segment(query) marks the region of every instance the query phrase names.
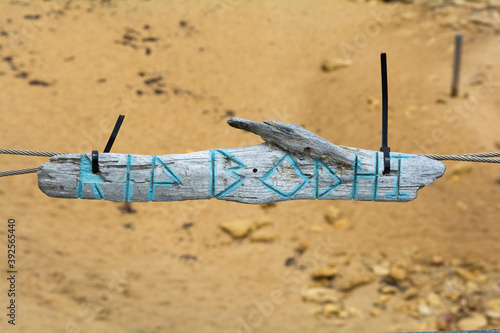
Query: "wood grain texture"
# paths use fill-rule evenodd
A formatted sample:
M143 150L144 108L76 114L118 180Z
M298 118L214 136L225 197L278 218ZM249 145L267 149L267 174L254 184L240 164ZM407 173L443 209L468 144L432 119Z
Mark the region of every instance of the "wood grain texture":
M261 204L287 200L319 199L331 200L409 201L416 198L418 189L432 182L443 175L445 168L444 163L416 155L391 153L391 174L383 175L383 153L335 145L296 125L274 122L257 123L237 118L232 118L227 121L232 126L250 131L261 136L266 142L260 145L223 149L214 149L185 154L176 154L157 156L107 153L99 155L100 174L91 173L91 154L69 154L52 157L49 161L38 168L38 181L40 189L49 196L59 198L76 198L134 202L155 201L176 201L214 198L252 204Z

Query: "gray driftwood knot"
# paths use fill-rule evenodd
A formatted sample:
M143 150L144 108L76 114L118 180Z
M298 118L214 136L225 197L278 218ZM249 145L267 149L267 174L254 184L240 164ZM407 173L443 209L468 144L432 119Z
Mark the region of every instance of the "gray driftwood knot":
M338 163L341 163L348 167L353 165L355 154L345 148L333 144L298 125L279 122L277 121L265 121L262 123L255 122L240 118L234 117L227 120L230 126L257 134L266 142L273 144L284 150L294 154L305 155L313 158L319 157L328 162L334 160Z
M38 168L38 181L40 189L49 196L59 198L77 198L132 202L197 200L214 198L252 204L261 204L287 200L321 199L326 200L409 201L416 198L418 190L443 175L445 168L443 163L418 155L391 153L391 173L383 176L383 153L335 145L297 125L271 121L259 123L239 118L231 118L227 121L231 126L260 135L266 143L252 146L222 149L213 149L192 153L163 155L99 154L99 174L92 174L91 154L69 154L52 157L49 161Z

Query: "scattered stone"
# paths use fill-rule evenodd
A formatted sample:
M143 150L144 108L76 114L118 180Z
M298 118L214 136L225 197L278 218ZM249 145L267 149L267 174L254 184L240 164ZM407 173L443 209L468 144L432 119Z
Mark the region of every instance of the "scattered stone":
M312 276L315 279L329 278L328 279L335 277L334 276L338 274L338 270L337 268L329 267L318 267L313 271Z
M326 59L322 62L321 67L322 71L326 73L350 66L351 64L351 60L349 59Z
M472 294L467 296L467 304L468 308L472 310L476 310L482 308L483 304L483 300L481 296L478 294L474 293Z
M436 266L440 266L444 264L444 259L443 257L438 255L434 255L431 260L432 265Z
M496 320L500 320L500 298L496 298L496 299L489 300L487 303L487 309L486 314L488 317L489 318Z
M455 271L458 276L459 276L466 281L476 281L476 277L475 276L471 271L467 269L462 267L458 267Z
M485 328L487 325L487 319L483 314L477 313L472 313L470 317L467 317L462 319L458 321L457 325L459 330L477 330Z
M348 219L346 218L342 218L338 220L333 224L334 228L339 229L337 228L342 228L344 226L348 223Z
M398 266L392 266L390 270L389 276L395 281L398 282L400 282L406 279L407 278L407 274L406 270L402 267Z
M436 326L438 330L443 331L447 331L451 330L451 326L453 321L453 314L449 313L443 313L445 314L440 314L436 319Z
M336 291L332 289L328 288L320 287L313 287L315 288L310 288L302 292L301 296L304 301L308 302L312 302L320 304L329 303L338 303L340 299Z
M500 320L500 311L491 310L487 310L485 313L486 316L491 319L496 320Z
M459 291L455 290L454 290L447 293L443 294L443 296L448 298L450 300L454 302L458 301L460 299L461 293Z
M500 298L495 298L497 299L492 299L487 302L487 305L488 309L494 310L496 311L500 311Z
M258 229L257 231L253 232L250 238L252 242L270 242L276 239L276 234L270 229L272 228L264 228L262 229Z
M243 238L246 236L254 229L255 225L251 220L239 219L238 220L234 220L232 221L226 222L220 225L221 229L223 230L235 238Z
M377 276L382 277L386 276L390 273L389 268L381 265L373 265L372 268L373 273Z
M495 142L495 144L496 148L500 149L500 137L498 137Z
M304 253L309 247L309 244L306 242L302 242L298 244L296 248L296 252L298 252L300 254Z
M324 306L323 313L326 316L337 315L342 311L342 307L338 304L333 304L329 303Z
M394 310L399 312L408 313L409 313L415 310L415 304L414 304L410 302L400 302L394 305Z
M419 304L417 310L418 308L418 313L422 316L428 316L432 315L432 309L430 307L425 304Z
M444 98L441 97L436 99L436 104L447 104L447 100Z
M408 277L410 283L414 286L418 288L421 288L427 285L431 282L430 279L429 274L414 274Z
M430 292L427 297L427 301L429 305L435 307L439 307L442 303L441 299L439 295L433 292Z
M331 224L334 225L337 220L339 220L342 214L340 210L337 208L333 206L331 206L327 208L325 215L326 221Z
M403 294L403 299L408 300L412 299L413 298L418 295L418 289L414 287L410 287L410 288L406 290Z
M382 294L396 294L398 290L396 287L392 286L384 286L378 290Z
M348 307L347 310L350 316L356 316L360 314L359 310L353 307Z
M339 315L338 313L339 318L343 319L347 319L349 316L349 312L345 310L341 310L343 311L340 311Z
M480 292L479 287L477 283L472 281L467 281L465 287L466 285L466 289L469 294L476 293L476 292ZM477 280L479 281L479 279L477 276L476 279Z
M369 283L374 281L376 279L375 278L372 274L368 273L363 273L357 276L356 276L343 284L340 288L341 290L345 291L349 291L355 288Z
M376 317L380 316L381 312L382 311L378 308L372 308L369 312L369 313L372 317Z
M379 304L383 304L387 303L390 299L390 296L386 294L383 294L379 296L378 301Z

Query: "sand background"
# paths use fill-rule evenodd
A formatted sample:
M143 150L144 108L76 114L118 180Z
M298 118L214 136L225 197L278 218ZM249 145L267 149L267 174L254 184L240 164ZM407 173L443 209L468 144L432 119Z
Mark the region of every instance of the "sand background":
M388 52L390 100L390 147L397 152L452 154L494 151L500 125L500 39L493 29L473 24L456 25L461 11L437 18L430 9L419 5L296 0L219 2L189 1L0 2L0 80L0 147L48 151L80 153L103 149L119 113L127 115L112 152L156 155L258 144L261 138L229 127L224 121L232 115L257 121L272 120L296 123L337 144L375 150L380 148L380 52ZM420 321L390 310L375 319L366 314L372 303L369 289L350 295L347 301L363 313L342 323L310 314L311 305L301 301L300 291L308 287L313 266L325 265L337 254L370 261L372 257L396 258L412 250L424 255L497 262L500 249L498 165L447 163L447 175L420 191L418 199L409 203L293 201L266 207L214 201L131 204L136 213L126 213L120 203L48 198L37 188L36 174L0 178L0 243L6 257L7 218L16 218L18 243L18 323L15 328L6 324L5 310L0 311L1 332L250 332L330 332L333 327L345 332L410 330ZM239 218L270 220L277 239L269 243L255 243L247 239L235 241L220 229L219 224ZM458 31L465 34L460 98L449 99L454 36ZM333 250L295 270L283 264L301 243L309 244L309 255L326 241ZM6 155L0 157L1 171L37 166L47 159ZM282 301L252 326L242 324L264 302L273 298L273 291L281 291ZM348 221L342 228L333 228L323 216L330 205L339 209ZM320 69L324 59L351 59L349 67L326 73ZM146 79L162 76L161 85L144 84ZM6 292L1 291L0 306L8 303ZM33 80L45 81L49 86L29 84ZM346 54L345 43L354 46ZM126 43L125 35L137 38ZM39 14L38 19L24 17Z

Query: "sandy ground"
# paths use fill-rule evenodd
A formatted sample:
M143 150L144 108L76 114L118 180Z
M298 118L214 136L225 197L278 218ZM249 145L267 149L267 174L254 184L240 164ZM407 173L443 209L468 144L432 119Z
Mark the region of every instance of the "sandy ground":
M500 125L500 40L493 27L464 20L462 9L446 8L438 12L419 5L296 0L292 1L100 1L88 2L34 1L0 1L0 148L82 153L103 149L118 114L127 115L112 152L158 155L261 143L259 137L230 128L224 121L233 115L257 121L272 120L297 123L337 144L375 150L380 148L380 52L388 52L390 96L390 145L393 152L453 154L494 151ZM447 298L445 305L412 315L405 306L421 299L398 300L409 287L418 286L421 298L433 280L400 282L401 293L383 307L377 291L383 277L342 294L343 305L349 315L322 315L318 304L303 301L300 294L309 287L322 285L334 290L361 271L371 272L375 263L388 267L397 265L423 276L433 273L432 256L441 256L450 272L466 263L484 262L483 273L490 287L480 295L483 302L499 297L500 209L499 166L447 162L447 175L420 191L418 199L409 203L292 201L263 207L216 201L131 204L134 213L126 213L122 203L51 199L38 190L36 174L0 178L1 268L6 269L8 218L15 218L17 226L17 315L15 328L6 322L7 282L0 283L0 331L5 332L348 332L434 330L441 313L453 313L450 329L457 328L459 319L484 312L484 305L473 308L467 294ZM241 218L256 221L269 220L276 240L265 243L234 239L219 228L221 223ZM454 34L465 34L460 98L449 99ZM1 155L0 171L39 166L46 158ZM337 277L314 282L310 276L317 267L338 266ZM326 59L350 59L350 66L326 73L320 67ZM335 227L325 221L325 214L332 205L341 212L345 224ZM499 322L488 318L488 328L500 328ZM144 83L161 75L160 83ZM476 276L474 283L485 282Z

